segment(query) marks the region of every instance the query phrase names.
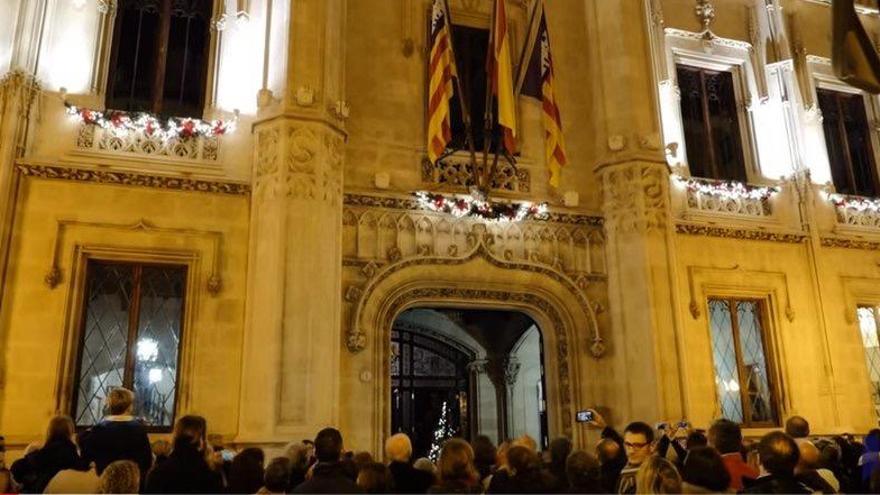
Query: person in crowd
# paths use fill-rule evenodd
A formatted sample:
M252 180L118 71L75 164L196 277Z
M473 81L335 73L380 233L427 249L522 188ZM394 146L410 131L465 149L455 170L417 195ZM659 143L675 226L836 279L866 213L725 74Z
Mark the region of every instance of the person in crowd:
M685 458L682 469L683 489L684 493L717 493L727 491L731 483L731 477L719 452L714 448L707 446L699 446L688 450L688 454Z
M428 473L433 481L432 486L439 481L439 472L436 464L426 457L422 457L413 462L413 467L417 470L422 471Z
M140 467L137 463L127 460L118 460L111 463L105 467L101 474L97 489L97 493L104 494L134 494L139 492L141 471Z
M825 480L817 471L819 463L819 450L811 441L804 439L798 443L799 451L799 458L798 463L795 469L795 478L802 484L810 488L812 492L831 493L837 493L839 490L839 484L836 479L831 483Z
M269 494L277 494L288 493L288 489L291 472L292 463L287 456L273 458L265 469L261 488L254 492L246 492L246 493Z
M468 443L460 439L453 438L448 440L443 444L438 462L439 480L438 484L430 488L429 493L481 493L482 489L479 483L479 476L474 465L474 452Z
M688 451L695 448L708 446L708 437L703 431L697 430L695 431L691 431L687 436L685 440L685 449Z
M725 468L729 476L730 483L728 488L734 491L743 490L743 479L753 480L759 477L759 472L745 462L742 453L744 449L741 429L738 424L726 419L719 419L712 423L708 431L708 444L716 449L720 454Z
M653 453L666 459L669 447L672 447L676 455L676 466L680 469L687 454L687 449L692 446L683 447L677 439L678 433L682 428L679 423L670 423L661 423L661 428L656 431L659 438ZM696 432L691 432L687 434L688 439Z
M174 428L172 450L167 460L155 466L148 476L145 486L145 493L219 493L223 491L222 477L218 472L212 469L208 462L207 423L202 416L189 415L178 418Z
M511 446L521 446L526 448L534 452L537 452L537 444L536 440L527 434L523 434L523 435L515 439L511 442Z
M841 450L838 444L833 440L822 440L815 443L820 452L819 459L819 467L817 471L833 488L834 484L832 478L838 482L838 491L848 493L855 491L847 472L843 465Z
M291 470L290 479L288 483L288 491L292 491L295 487L304 482L310 465L312 448L301 442L292 442L285 447L285 455L291 462Z
M682 479L678 471L670 461L661 457L648 455L639 465L635 479L635 488L634 493L643 494L675 494L682 493Z
M357 485L362 489L364 493L372 494L389 493L402 493L395 486L395 479L388 467L381 463L371 462L360 469L358 474Z
M620 473L616 493L627 494L635 493L636 487L636 475L644 462L651 456L654 437L654 431L649 425L643 422L632 422L625 428L623 437L625 450L627 459L627 463Z
M471 443L475 456L475 466L480 476L480 480L481 484L484 488L488 488L489 479L492 475L493 469L497 462L497 449L488 436L482 435L478 435Z
M7 467L5 457L6 451L5 440L4 436L0 436L0 493L12 493L14 489L14 485L11 473Z
M342 463L343 441L341 433L333 428L325 428L319 432L314 441L317 462L312 469L312 477L294 489L294 493L362 493L360 489L354 480L349 478Z
M388 438L385 443L385 455L389 463L388 468L391 474L395 491L399 493L425 493L434 483L434 475L416 469L411 465L412 447L410 437L403 433L398 433Z
M785 433L795 440L804 439L808 438L810 434L810 427L808 421L804 418L800 416L791 416L785 423Z
M75 428L72 419L68 416L54 416L49 422L45 438L41 448L34 450L12 464L11 471L13 478L22 486L22 492L33 493L42 493L52 478L62 470L73 469L86 470L88 466L83 463L74 440Z
M873 429L868 432L864 439L864 445L865 451L858 459L858 465L860 469L861 488L866 491L869 487L869 482L872 474L880 464L880 429Z
M755 480L750 482L745 480L743 493L811 493L810 489L796 480L794 472L800 457L799 449L795 441L788 435L782 432L776 431L767 434L762 437L758 445L758 453L761 469L761 475Z
M106 404L110 414L97 424L79 434L78 443L82 452L82 456L86 461L95 463L98 476L111 463L118 460L130 460L137 464L143 478L151 467L153 462L151 447L145 426L141 420L133 416L134 393L124 387L117 387L110 390L106 398Z
M241 493L252 494L257 492L264 484L264 466L265 456L263 450L259 448L246 448L237 454L232 460L227 481L227 493Z
M167 460L170 455L171 451L171 443L166 440L161 439L157 440L151 444L151 449L154 460L154 465L158 465L162 463Z
M600 463L601 476L604 492L609 493L615 492L621 472L626 465L627 461L624 449L621 443L611 438L604 438L597 444L596 451L596 455Z
M499 473L494 476L486 493L545 493L551 491L553 483L550 474L542 471L540 458L536 452L522 445L514 445L508 452L508 471Z
M568 438L560 437L551 441L549 447L550 462L547 466L547 470L552 477L552 483L550 487L550 491L557 492L562 492L567 490L569 486L569 482L566 471L566 462L568 457L572 450L572 443Z
M75 468L60 470L49 482L43 492L45 494L79 494L96 493L99 488L100 479L96 472L95 467L93 463L86 468L84 464Z
M602 482L601 471L599 460L594 456L581 450L577 450L570 453L566 460L566 478L569 484L568 488L564 491L568 493L581 493L590 494L607 492Z

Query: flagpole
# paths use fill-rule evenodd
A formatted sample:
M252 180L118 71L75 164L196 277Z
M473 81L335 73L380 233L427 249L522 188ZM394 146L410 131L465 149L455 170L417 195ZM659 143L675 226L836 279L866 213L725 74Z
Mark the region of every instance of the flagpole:
M487 61L491 56L492 64L492 73L487 74L486 94L484 112L484 133L483 164L480 170L478 186L482 193L488 197L491 187L491 177L489 177L488 156L491 143L492 132L494 127L492 105L492 95L493 73L497 73L496 61L494 59L495 47L494 47L497 16L497 0L493 0L493 10L491 19L488 48L487 51Z
M458 66L454 47L452 23L448 5L448 0L442 0L446 25L453 62L456 72L455 80L462 117L465 128L465 138L468 148L473 169L476 170L476 153L471 120L469 110L464 93Z
M519 66L519 73L517 79L517 83L514 94L518 96L521 92L529 62L525 57L529 57L534 49L534 45L538 42L537 37L538 28L537 24L540 18L538 15L539 12L543 12L544 6L543 0L538 0L532 10L530 18L528 35L521 54Z

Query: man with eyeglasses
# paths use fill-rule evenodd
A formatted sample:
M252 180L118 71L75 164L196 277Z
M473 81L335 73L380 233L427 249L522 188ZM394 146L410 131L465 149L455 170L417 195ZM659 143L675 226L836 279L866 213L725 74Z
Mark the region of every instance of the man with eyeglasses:
M636 483L635 476L642 464L653 452L654 431L649 425L643 422L633 422L626 427L622 438L614 429L608 426L604 419L597 411L593 410L593 420L589 423L593 426L603 429L602 434L603 440L613 440L621 444L626 454L626 464L620 472L615 491L620 494L634 494L636 490Z

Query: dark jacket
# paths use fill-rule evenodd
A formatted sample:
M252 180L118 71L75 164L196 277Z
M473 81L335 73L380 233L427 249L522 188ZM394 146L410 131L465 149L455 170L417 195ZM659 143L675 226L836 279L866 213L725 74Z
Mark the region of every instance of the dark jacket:
M456 480L448 481L432 486L427 493L434 494L478 494L482 493L482 488L479 483L471 484Z
M99 476L109 464L118 460L129 460L138 464L143 478L152 466L152 453L145 426L140 420L133 418L128 420L105 420L80 434L78 438L84 460L96 463L96 471Z
M22 487L22 493L42 493L49 482L58 472L67 469L76 469L83 470L87 468L78 453L76 445L71 440L59 440L49 442L43 447L14 462L11 467L11 472L14 478Z
M363 493L359 486L346 475L345 469L341 462L320 462L314 466L311 480L305 481L294 489L293 493Z
M399 462L393 461L388 466L394 481L394 492L399 493L425 493L432 485L434 481L432 474L426 471L415 469L410 463Z
M175 447L168 459L154 468L148 475L144 491L148 493L219 493L223 491L222 477L219 473L211 469L206 460L203 453L190 445L184 444Z
M793 477L783 477L772 475L767 475L754 480L746 478L743 479L745 487L740 493L762 493L785 494L804 494L813 492L810 489L799 482Z

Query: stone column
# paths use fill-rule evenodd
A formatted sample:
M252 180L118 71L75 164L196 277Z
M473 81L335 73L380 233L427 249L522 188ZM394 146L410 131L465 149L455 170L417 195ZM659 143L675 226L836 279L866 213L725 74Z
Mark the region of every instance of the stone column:
M339 381L341 344L341 276L342 170L345 134L340 106L342 73L341 50L344 33L344 2L340 0L316 1L296 0L290 3L290 18L286 53L272 53L269 60L287 75L284 87L261 90L259 119L253 129L255 146L251 211L248 305L243 358L242 397L238 441L244 443L280 442L313 437L322 427L339 425Z
M595 169L603 191L602 201L607 239L609 303L613 337L610 362L615 382L605 387L609 394L602 399L611 410L613 420L617 425L627 420L653 420L680 416L682 407L675 319L673 228L669 207L669 172L661 145L656 67L662 66L657 50L652 50L648 25L659 22L650 18L650 3L643 0L621 0L613 2L591 2L588 22L597 42L597 63L601 66L599 95L601 114L596 117L604 123L598 146L601 151Z

